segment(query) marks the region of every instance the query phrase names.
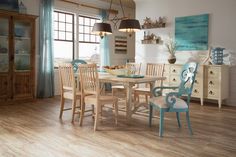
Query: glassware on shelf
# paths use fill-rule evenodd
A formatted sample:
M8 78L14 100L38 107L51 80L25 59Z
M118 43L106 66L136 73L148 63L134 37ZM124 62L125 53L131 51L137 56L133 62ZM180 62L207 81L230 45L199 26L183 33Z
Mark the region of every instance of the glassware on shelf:
M8 61L8 55L1 55L0 53L0 72L7 72L9 68L8 65L9 64Z
M15 37L30 37L31 27L30 28L30 23L23 22L19 21L16 21L14 25L14 33Z
M7 48L3 48L5 47L1 48L0 46L0 54L7 54L8 51Z
M17 56L15 59L15 70L30 70L30 62L29 57L21 56Z
M0 31L0 36L8 36L8 31L9 33L8 27L9 23L8 19L4 18L0 18L0 24L1 22Z
M22 0L19 5L19 12L23 14L26 14L27 13L27 9L23 3Z

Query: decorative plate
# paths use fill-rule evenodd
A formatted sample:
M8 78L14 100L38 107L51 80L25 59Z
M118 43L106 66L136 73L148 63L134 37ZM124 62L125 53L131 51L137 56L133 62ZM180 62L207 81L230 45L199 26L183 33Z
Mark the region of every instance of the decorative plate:
M117 75L117 77L128 78L144 78L144 75Z

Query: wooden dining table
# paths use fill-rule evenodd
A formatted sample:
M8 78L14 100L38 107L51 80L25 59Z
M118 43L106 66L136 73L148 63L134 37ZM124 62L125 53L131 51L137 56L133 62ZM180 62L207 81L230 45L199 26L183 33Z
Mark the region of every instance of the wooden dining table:
M128 77L126 78L122 77L118 77L114 75L112 75L108 73L99 72L99 81L102 83L114 83L123 84L123 85L126 89L126 102L125 100L126 106L126 117L128 121L130 121L132 114L136 112L138 107L141 106L136 102L132 101L132 94L133 86L137 84L146 83L150 84L150 91L152 94L151 90L152 90L154 86L156 81L160 80L164 80L167 78L165 77L149 76L145 76L142 78L136 78Z

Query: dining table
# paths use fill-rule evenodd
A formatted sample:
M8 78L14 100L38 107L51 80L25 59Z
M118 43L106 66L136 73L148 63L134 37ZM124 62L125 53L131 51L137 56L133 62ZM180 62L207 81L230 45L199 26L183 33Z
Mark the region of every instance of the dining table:
M156 81L160 80L164 80L167 78L165 77L151 76L145 75L141 77L132 77L126 76L128 77L122 76L122 77L109 74L110 73L100 72L99 73L99 82L104 83L109 83L122 84L126 90L126 98L125 102L126 108L126 115L127 121L130 121L131 119L132 114L134 114L140 106L141 104L132 99L132 95L133 87L137 84L148 83L150 86L150 92L152 93L151 89L152 90L154 86ZM151 93L151 98L153 96Z

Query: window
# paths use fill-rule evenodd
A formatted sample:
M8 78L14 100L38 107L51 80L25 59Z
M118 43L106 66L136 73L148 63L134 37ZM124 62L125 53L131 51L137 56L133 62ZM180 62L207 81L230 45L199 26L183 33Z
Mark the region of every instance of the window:
M76 18L76 14L64 12L65 11L54 11L54 67L58 67L59 63L66 62L71 62L74 58L74 57L85 60L85 61L90 62L98 63L99 65L100 59L99 51L100 45L100 38L99 36L92 33L92 28L94 24L95 23L101 21L97 18L88 16L80 15Z
M99 36L92 33L92 28L94 24L95 23L100 21L98 18L86 16L79 15L78 19L79 29L79 51L79 58L93 62L98 63L100 62L99 51L100 53L99 49L100 45L99 46L100 38Z
M88 43L94 43L98 44L100 41L100 40L99 36L91 33L92 32L92 28L94 24L95 23L100 21L100 20L96 18L85 16L81 16L80 14L79 19L79 42Z
M68 62L72 61L74 54L74 14L57 11L54 11L54 66L58 68L58 64L62 62Z

